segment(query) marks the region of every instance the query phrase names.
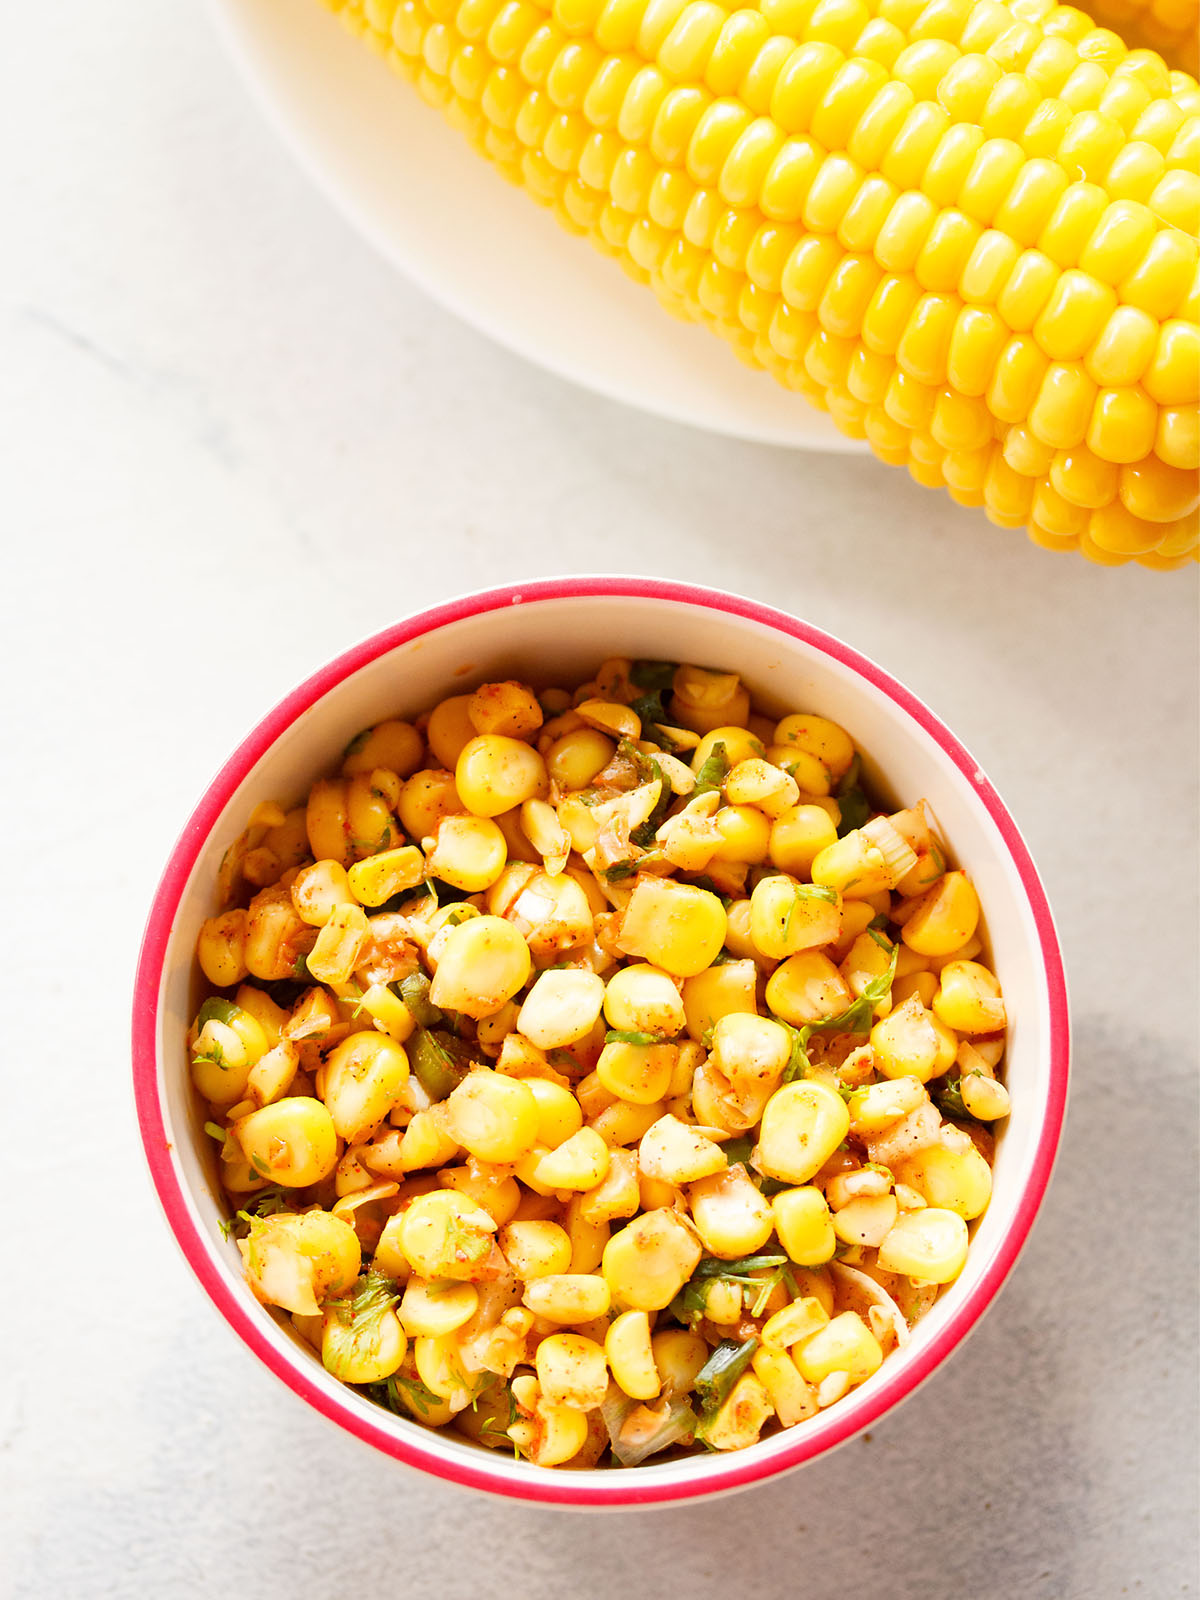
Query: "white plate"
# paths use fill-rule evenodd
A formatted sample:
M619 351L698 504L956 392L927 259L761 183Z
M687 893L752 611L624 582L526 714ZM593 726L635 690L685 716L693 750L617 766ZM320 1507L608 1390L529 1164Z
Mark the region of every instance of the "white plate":
M635 284L502 178L452 129L316 0L213 0L222 31L271 122L332 202L381 252L441 303L502 344L567 379L667 418L754 440L829 451L860 451L866 447L839 434L829 418L764 374L748 370L707 330L679 323L661 309L650 292Z

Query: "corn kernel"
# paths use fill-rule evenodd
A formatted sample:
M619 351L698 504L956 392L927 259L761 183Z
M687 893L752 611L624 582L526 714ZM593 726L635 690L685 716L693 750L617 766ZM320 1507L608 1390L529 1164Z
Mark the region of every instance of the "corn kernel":
M524 1304L536 1315L558 1324L579 1324L605 1315L611 1303L610 1287L605 1277L590 1274L569 1273L543 1276L526 1283L522 1296Z
M608 1385L608 1373L604 1348L594 1341L574 1333L552 1334L538 1343L535 1359L535 1367L543 1395L550 1404L570 1406L582 1410L597 1408L604 1400Z
M410 1277L396 1314L409 1337L442 1337L455 1331L474 1316L479 1302L478 1290L468 1282L457 1282L434 1286L422 1278Z
M727 916L718 896L690 885L642 876L638 880L622 918L619 939L621 949L681 978L692 977L709 967L724 943Z
M758 1141L751 1158L752 1165L764 1175L794 1184L805 1184L819 1171L845 1137L850 1121L846 1105L837 1093L818 1080L810 1079L787 1084L772 1095L763 1114Z
M833 1373L845 1373L851 1384L864 1381L882 1365L883 1353L878 1341L861 1317L854 1312L847 1311L834 1318L805 1341L795 1353L796 1364L802 1376L810 1383L820 1384Z
M520 1161L535 1145L539 1120L537 1102L523 1082L491 1070L471 1070L445 1101L446 1127L451 1137L478 1160L503 1164Z
M620 1313L611 1324L605 1339L605 1353L614 1378L621 1390L632 1399L643 1400L652 1399L660 1393L662 1385L653 1350L649 1319L646 1310L634 1309Z
M609 1149L603 1138L594 1128L584 1127L540 1158L532 1174L538 1183L548 1189L582 1191L594 1189L605 1177L609 1164Z
M494 916L479 916L453 927L440 954L429 997L436 1007L463 1012L476 1019L491 1015L514 996L528 979L532 965L529 947L513 923Z
M533 984L520 1009L516 1025L526 1038L543 1050L559 1048L575 1043L587 1036L596 1024L604 1001L605 989L603 981L594 973L579 969L544 971Z
M771 1206L748 1177L744 1168L738 1165L692 1183L688 1191L688 1200L694 1224L707 1251L713 1255L731 1259L755 1253L765 1245L774 1228L774 1214Z
M969 1141L966 1150L952 1150L940 1144L929 1145L901 1163L896 1170L900 1180L920 1193L929 1206L955 1212L966 1220L972 1220L986 1209L992 1191L992 1175L988 1162Z
M902 1213L880 1247L878 1260L881 1268L932 1283L947 1283L957 1277L965 1264L968 1242L966 1223L957 1212L927 1207L920 1210Z
M691 1276L701 1257L701 1246L695 1235L673 1209L662 1208L643 1212L612 1237L604 1249L602 1264L603 1277L615 1302L627 1308L649 1311L665 1308Z
M269 1182L291 1188L306 1187L331 1175L338 1159L337 1137L332 1116L321 1102L309 1097L299 1096L278 1100L235 1121L231 1130L254 1171Z
M816 951L804 951L785 960L772 974L767 983L766 1002L771 1011L792 1025L798 1026L838 1015L850 1005L852 996L836 966L824 955Z
M781 1191L772 1197L771 1202L777 1234L784 1249L792 1261L804 1267L821 1266L833 1256L836 1246L836 1238L828 1205L821 1191L813 1187L801 1187Z

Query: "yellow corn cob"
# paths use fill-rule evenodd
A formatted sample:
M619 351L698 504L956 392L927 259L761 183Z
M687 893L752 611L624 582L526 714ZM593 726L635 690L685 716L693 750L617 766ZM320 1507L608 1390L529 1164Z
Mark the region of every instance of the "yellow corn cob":
M753 9L731 10L713 0L327 0L497 165L682 316L710 325L742 357L827 409L844 432L870 440L876 454L1053 549L1077 549L1099 563L1178 567L1197 551L1200 360L1200 87L1053 0L764 0Z
M1086 10L1097 22L1116 31L1128 44L1147 47L1158 51L1170 65L1196 75L1200 62L1200 39L1198 35L1198 10L1196 0L1087 0Z

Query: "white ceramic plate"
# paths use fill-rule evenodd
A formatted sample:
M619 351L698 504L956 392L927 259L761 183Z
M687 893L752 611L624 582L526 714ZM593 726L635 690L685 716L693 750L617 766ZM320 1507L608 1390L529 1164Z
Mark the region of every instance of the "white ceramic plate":
M676 322L652 297L499 176L451 128L316 0L213 0L221 29L270 121L331 201L382 253L441 303L504 345L569 380L652 413L734 436L803 448L858 452L866 447L839 434L830 419L762 373L747 370L709 331Z

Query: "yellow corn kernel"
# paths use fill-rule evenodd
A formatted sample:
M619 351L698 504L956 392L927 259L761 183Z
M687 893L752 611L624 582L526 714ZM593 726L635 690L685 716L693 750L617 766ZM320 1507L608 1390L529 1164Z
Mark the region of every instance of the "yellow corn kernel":
M483 1276L494 1250L495 1221L489 1213L466 1197L450 1189L440 1189L417 1196L403 1213L397 1242L414 1273L426 1279L474 1280Z
M431 769L417 772L405 784L396 808L401 824L409 835L417 839L431 835L443 817L462 813L464 807L455 787L453 775L450 771Z
M404 1170L409 1171L438 1166L452 1159L459 1151L459 1147L447 1132L441 1117L427 1110L415 1113L404 1131L399 1148L399 1159Z
M640 876L621 920L618 942L621 949L659 967L675 977L689 978L709 967L723 945L726 929L726 915L720 899L706 890L668 880Z
M841 726L823 717L808 713L795 713L784 717L775 727L773 741L774 745L791 745L817 758L827 770L835 782L844 777L852 764L855 752L852 740Z
M482 684L468 699L466 716L476 734L497 734L513 738L527 738L536 733L543 723L543 713L535 695L527 685L511 681Z
M677 1186L693 1182L724 1170L727 1164L725 1156L719 1145L696 1129L668 1114L657 1119L642 1136L638 1150L638 1168L646 1177Z
M528 1282L523 1291L523 1303L536 1315L558 1324L581 1324L606 1315L611 1303L610 1287L605 1278L591 1273L581 1274L573 1273L542 1276Z
M419 1277L410 1277L396 1313L408 1337L444 1337L461 1327L475 1315L479 1301L478 1291L472 1283L457 1282L434 1285Z
M424 751L424 742L418 730L410 723L398 720L387 720L365 730L349 742L344 757L341 772L347 776L370 773L381 768L395 773L402 778L408 778L419 767Z
M763 1114L757 1143L750 1162L762 1175L794 1184L805 1184L817 1173L841 1143L849 1129L849 1112L839 1094L816 1078L786 1084L771 1096Z
M645 1310L630 1310L621 1313L613 1320L606 1335L604 1350L615 1381L623 1392L632 1399L643 1400L652 1399L660 1393L662 1384L653 1351L649 1318Z
M915 908L905 918L901 932L902 942L917 954L929 956L947 955L957 950L973 937L979 921L980 908L977 894L966 874L960 871L950 871L917 902Z
M744 959L724 962L686 980L681 988L688 1035L698 1043L713 1030L722 1017L737 1013L756 1014L757 969L753 961Z
M231 1130L254 1171L269 1182L285 1187L306 1187L332 1175L338 1159L337 1140L333 1119L322 1102L309 1097L299 1096L276 1101L234 1121Z
M586 1411L597 1407L604 1401L608 1385L608 1371L604 1348L593 1340L574 1333L558 1333L539 1341L535 1357L535 1368L543 1397L552 1405L562 1405Z
M407 1350L407 1336L394 1311L387 1306L370 1315L352 1321L352 1315L335 1302L326 1310L322 1325L320 1349L323 1365L335 1377L344 1382L358 1384L381 1382L399 1369Z
M697 775L719 745L730 769L745 761L764 758L764 748L762 742L745 727L729 726L720 726L706 732L690 756L691 770Z
M360 1008L372 1017L378 1027L398 1043L402 1043L410 1037L415 1027L415 1021L405 1002L385 984L372 984L367 987L355 1002L356 1009Z
M878 1341L861 1317L851 1310L835 1317L806 1340L795 1352L795 1362L802 1376L810 1383L819 1385L833 1373L845 1373L852 1385L864 1381L882 1365L883 1353Z
M574 1274L595 1272L599 1269L604 1249L608 1242L611 1230L606 1222L591 1220L584 1214L585 1193L574 1193L568 1202L563 1217L563 1224L571 1241L572 1253L570 1271Z
M354 897L364 905L376 907L405 890L417 887L426 875L426 863L422 853L416 846L403 846L396 849L382 852L355 863L347 874L349 888Z
M821 1190L807 1186L782 1191L773 1196L771 1202L776 1232L785 1251L793 1262L806 1267L819 1266L831 1259L836 1248L836 1239L829 1207Z
M898 1213L898 1204L892 1193L880 1195L865 1195L850 1200L835 1213L833 1222L836 1235L844 1244L877 1248L896 1220Z
M609 1149L603 1138L593 1127L583 1127L539 1159L533 1170L533 1176L537 1183L549 1190L588 1191L603 1181L609 1167Z
M358 905L337 905L321 929L307 959L308 969L312 976L322 982L337 985L347 982L355 968L370 937L371 930L365 914Z
M549 777L561 791L577 791L587 788L610 761L615 753L615 743L596 729L584 726L574 729L555 740L545 751L545 760Z
M430 715L426 729L426 735L432 754L443 768L453 770L463 749L478 733L470 715L472 695L460 695L447 698L438 704Z
M357 901L345 868L336 860L323 860L301 870L291 885L291 896L297 915L309 925L320 927L325 925L339 906L354 906Z
M602 1086L618 1099L637 1105L650 1105L662 1100L668 1091L677 1052L672 1045L640 1045L617 1040L605 1045L594 1070Z
M463 1369L455 1336L451 1334L435 1338L422 1336L415 1339L413 1345L413 1357L418 1377L428 1390L448 1403L452 1412L462 1409L471 1399L471 1381Z
M361 1250L356 1234L349 1224L327 1212L316 1210L299 1214L280 1213L267 1217L253 1227L249 1237L239 1242L248 1280L258 1299L303 1317L319 1315L321 1299L343 1293L355 1282L361 1268Z
M876 937L874 931L860 933L844 956L839 970L854 997L861 997L870 984L886 976L891 966L892 949L882 935ZM876 1006L875 1016L886 1015L896 997L890 990Z
M652 1311L665 1308L693 1274L703 1251L694 1233L672 1208L660 1208L643 1212L612 1237L604 1249L602 1261L603 1278L615 1302L625 1308Z
M327 1057L323 1089L323 1098L339 1137L355 1145L368 1139L396 1104L409 1077L409 1062L403 1046L373 1030L354 1034L334 1046Z
M790 1427L815 1414L818 1408L814 1390L801 1375L794 1361L786 1351L766 1345L756 1350L751 1360L752 1371L762 1384L771 1405L782 1426Z
M775 820L798 803L799 787L792 776L764 758L752 757L737 763L730 772L723 787L729 805L755 807L770 819Z
M662 1101L654 1101L648 1106L635 1106L634 1102L616 1098L590 1119L590 1124L610 1148L634 1143L662 1116Z
M827 1325L830 1319L829 1313L820 1300L812 1296L797 1298L767 1319L762 1329L761 1338L764 1345L787 1350L802 1342Z
M539 1121L537 1102L524 1082L488 1069L471 1070L445 1101L446 1129L457 1144L481 1161L501 1164L518 1162L534 1147Z
M544 796L548 785L545 763L541 755L529 745L500 735L478 735L464 745L455 767L455 787L466 808L476 816L492 818L521 805L528 800Z
M709 861L741 863L756 865L765 860L768 852L771 826L766 814L753 807L742 805L726 805L716 812L710 825L716 834L718 842L708 857Z
M671 976L660 968L643 963L621 968L609 979L604 996L604 1013L611 1027L617 1030L671 1037L682 1031L686 1024L686 1013L679 989Z
M584 1413L574 1408L541 1402L531 1415L518 1417L507 1429L507 1434L524 1458L539 1467L554 1467L568 1462L584 1448L588 1437L588 1420Z
M520 1008L516 1025L526 1038L543 1050L565 1047L586 1037L597 1023L605 997L605 984L596 974L582 969L544 971L534 982Z
M827 797L830 793L833 781L828 768L817 757L794 745L788 744L783 745L773 744L767 748L767 759L793 778L801 795ZM829 350L814 349L811 341L805 352L805 360L810 365L822 356L832 354ZM826 384L826 388L837 388L837 382L832 380Z
M965 1221L956 1211L927 1207L919 1210L902 1213L880 1247L878 1259L881 1268L927 1282L940 1284L950 1282L959 1275L966 1260L968 1245L968 1235Z
M769 1009L794 1027L836 1016L850 1006L852 995L836 966L822 953L809 950L789 957L772 974L767 983L766 999Z
M798 877L809 873L817 856L837 841L836 823L822 806L805 803L791 807L776 818L772 825L768 853L771 863L781 871Z
M744 1168L738 1165L692 1183L688 1190L688 1199L694 1225L707 1251L713 1255L731 1259L757 1252L766 1244L774 1228L774 1216L771 1206L748 1177Z
M482 1171L479 1165L473 1162L466 1166L443 1168L436 1174L439 1187L452 1188L472 1200L491 1215L498 1226L503 1226L514 1216L521 1202L521 1189L513 1177L496 1177L493 1172Z
M572 1251L570 1236L562 1226L550 1220L513 1220L501 1229L498 1236L499 1247L518 1278L525 1281L545 1276L568 1274L570 1270Z
M216 917L208 917L200 926L200 935L195 942L195 956L200 964L200 970L216 989L227 989L241 982L246 975L246 910L224 910Z
M537 1111L536 1144L551 1149L555 1148L580 1129L583 1121L583 1112L576 1098L565 1086L538 1077L529 1077L523 1080L525 1088L533 1097Z
M838 937L841 921L841 897L839 893L814 884L800 884L787 875L779 874L760 879L751 896L751 938L760 953L770 958L781 960L798 952L829 944Z
M979 1073L965 1073L961 1079L960 1091L964 1106L969 1116L981 1121L995 1121L1007 1116L1010 1110L1010 1099L1007 1089L995 1079Z
M774 1412L767 1390L754 1371L742 1374L713 1418L703 1424L702 1437L709 1449L724 1451L745 1448L756 1442L763 1426Z
M988 1162L968 1139L965 1150L951 1149L942 1144L929 1145L898 1165L895 1172L901 1181L918 1192L925 1200L928 1206L954 1212L969 1221L982 1214L991 1198L992 1176Z
M651 1349L656 1369L661 1377L663 1394L672 1398L689 1394L693 1388L696 1378L708 1359L710 1352L708 1346L700 1336L687 1330L668 1327L654 1333L651 1338Z
M971 960L951 960L939 970L939 986L933 1000L932 1009L942 1022L957 1032L973 1034L993 1032L1006 1027L1006 1014L998 980L988 969Z
M888 1078L912 1077L923 1083L938 1074L942 1050L942 1042L935 1028L935 1019L924 1007L918 997L913 996L899 1005L886 1017L872 1027L870 1041L877 1069Z
M493 916L478 916L453 927L440 953L430 992L431 1003L441 1008L459 1011L477 1019L494 1013L521 989L529 977L532 965L529 946L512 922Z
M581 1194L579 1204L580 1214L586 1223L599 1224L634 1215L641 1204L638 1168L635 1152L617 1147L609 1151L609 1168L603 1180L594 1188Z
M685 664L674 675L670 713L672 720L701 735L721 726L742 726L750 714L750 698L736 674L716 672Z
M478 893L490 887L500 877L507 860L507 845L504 834L494 821L487 817L464 816L445 818L438 824L432 837L432 848L427 848L426 870L428 874L469 893Z

